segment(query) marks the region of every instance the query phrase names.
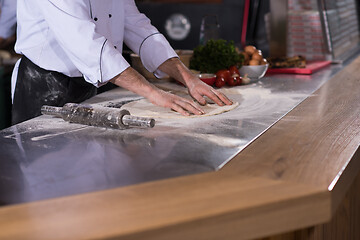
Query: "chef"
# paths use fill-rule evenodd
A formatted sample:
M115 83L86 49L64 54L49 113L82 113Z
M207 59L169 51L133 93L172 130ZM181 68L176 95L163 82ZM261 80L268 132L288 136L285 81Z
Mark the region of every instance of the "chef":
M16 21L16 0L0 0L0 49L5 49L12 45L15 41Z
M167 41L150 22L148 18L139 12L133 0L18 0L18 34L15 48L17 52L23 55L14 70L12 81L13 107L12 115L14 124L40 115L40 109L42 105L61 106L68 102L81 102L96 94L96 88L110 82L145 97L153 104L172 109L184 115L194 114L199 115L204 113L200 105L206 104L205 95L219 105L231 105L232 103L227 97L201 81L185 67ZM122 55L123 43L139 55L144 66L157 77L163 77L168 75L181 82L188 88L189 93L198 103L158 89L132 68Z

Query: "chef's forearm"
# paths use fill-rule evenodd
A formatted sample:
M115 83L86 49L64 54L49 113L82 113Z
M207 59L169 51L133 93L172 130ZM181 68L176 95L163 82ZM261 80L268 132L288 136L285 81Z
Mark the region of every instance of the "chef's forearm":
M129 67L121 73L109 81L116 85L126 89L135 93L141 96L147 97L154 94L158 89L152 84L147 81L144 77L131 67Z

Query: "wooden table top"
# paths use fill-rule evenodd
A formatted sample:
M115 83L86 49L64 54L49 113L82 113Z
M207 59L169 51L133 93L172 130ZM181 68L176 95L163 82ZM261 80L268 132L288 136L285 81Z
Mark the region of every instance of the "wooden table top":
M108 190L4 207L0 208L0 239L161 239L245 239L261 237L301 228L329 221L342 198L360 169L360 56L329 80L318 90L290 112L241 152L220 171L162 180Z

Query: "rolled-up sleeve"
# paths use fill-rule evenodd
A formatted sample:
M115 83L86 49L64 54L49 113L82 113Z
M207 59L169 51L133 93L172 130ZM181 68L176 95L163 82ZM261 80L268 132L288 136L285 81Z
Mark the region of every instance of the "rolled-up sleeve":
M82 0L38 0L41 11L45 18L49 28L52 32L66 54L72 62L84 76L85 80L97 86L102 85L129 67L129 63L125 60L120 52L115 49L113 44L102 35L96 32L96 26L91 17L89 12L88 1Z
M150 72L154 73L156 77L162 77L167 75L157 69L161 64L167 60L174 57L178 57L178 56L164 36L153 26L152 26L150 21L145 15L140 13L137 8L133 0L125 0L125 25L124 40L127 46L140 56L140 58L145 68Z
M0 37L4 38L8 38L15 34L16 28L16 7L17 1L15 0L3 0L1 8L0 21Z
M96 86L100 86L119 74L129 67L130 67L130 65L124 58L121 53L120 54L117 50L113 50L115 49L113 45L106 40L105 39L100 55L99 65L100 64L98 71L99 71L99 75L98 80ZM90 77L87 81L91 81ZM87 78L84 74L85 79Z

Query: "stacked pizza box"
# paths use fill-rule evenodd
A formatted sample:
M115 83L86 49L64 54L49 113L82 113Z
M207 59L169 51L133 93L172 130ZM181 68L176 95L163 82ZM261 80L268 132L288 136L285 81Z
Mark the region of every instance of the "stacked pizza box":
M287 54L289 57L299 55L304 56L308 60L325 60L327 55L326 52L326 46L324 41L324 37L320 18L316 0L288 0L288 8L289 10L288 15L287 38Z
M288 0L288 9L291 10L295 11L312 10L316 10L317 8L317 0Z
M322 29L318 8L316 0L288 0L288 17L287 50L288 56L300 55L304 56L308 60L322 60L327 59L329 55L326 50L325 34ZM356 9L356 0L337 0L327 4L327 9L326 11L328 31L331 43L329 43L335 58L349 51L359 44L359 24L358 15Z
M289 57L293 56L300 55L304 56L307 60L326 60L326 49L323 34L319 13L317 10L308 10L304 11L290 10L288 14L287 50L287 54Z

